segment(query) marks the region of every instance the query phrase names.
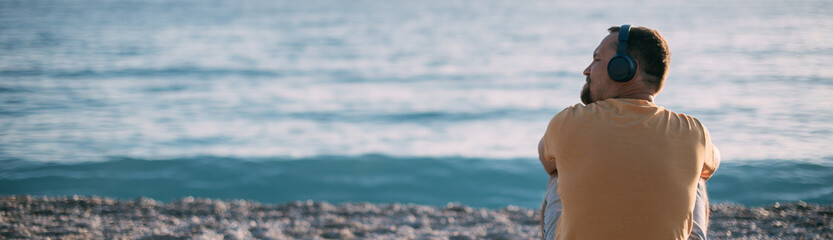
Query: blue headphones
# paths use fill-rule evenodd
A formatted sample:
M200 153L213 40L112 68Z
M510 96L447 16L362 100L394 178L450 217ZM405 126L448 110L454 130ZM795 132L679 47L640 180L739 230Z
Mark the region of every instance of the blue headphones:
M627 54L627 42L629 38L629 32L632 25L622 25L619 31L618 40L619 40L616 55L609 60L607 67L608 73L611 78L612 79L617 82L626 82L632 79L636 72L636 64L633 58Z

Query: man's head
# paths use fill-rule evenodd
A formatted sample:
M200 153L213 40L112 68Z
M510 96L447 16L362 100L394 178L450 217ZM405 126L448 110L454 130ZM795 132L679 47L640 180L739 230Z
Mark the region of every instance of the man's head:
M636 61L636 72L632 80L625 82L617 82L611 79L607 71L608 62L616 53L618 38L619 26L608 28L609 35L605 37L594 51L593 56L593 62L582 72L586 76L586 83L582 89L581 98L583 103L588 104L610 98L644 98L648 96L649 100L662 90L667 75L670 58L670 52L664 38L655 30L643 27L631 27L627 46L627 53Z

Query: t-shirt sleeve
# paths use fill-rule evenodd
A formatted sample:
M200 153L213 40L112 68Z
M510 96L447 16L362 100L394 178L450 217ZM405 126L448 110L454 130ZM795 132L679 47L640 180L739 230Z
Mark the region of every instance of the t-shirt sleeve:
M551 161L555 161L556 151L556 147L558 143L558 137L565 118L571 108L568 107L557 114L551 119L549 123L546 131L542 139L543 147L543 156L546 160Z
M716 146L712 143L708 129L704 126L702 126L704 134L705 140L705 153L704 155L705 159L701 173L701 178L708 180L716 171L720 163L720 153Z

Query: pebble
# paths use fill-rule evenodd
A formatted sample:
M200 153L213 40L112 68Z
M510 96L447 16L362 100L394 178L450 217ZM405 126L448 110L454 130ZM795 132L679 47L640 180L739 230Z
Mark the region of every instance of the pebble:
M509 206L499 209L474 208L457 203L450 203L445 206L431 206L399 203L375 204L365 202L334 204L311 201L298 201L281 204L263 204L247 200L228 201L188 197L165 203L142 197L131 200L120 200L98 197L75 196L67 197L35 197L24 195L20 196L0 196L0 239L44 239L49 238L68 239L183 239L201 238L252 239L506 239L538 239L540 235L540 212L536 209L527 209L516 206ZM717 239L833 239L833 205L817 205L800 202L791 202L762 207L749 207L732 204L716 204L711 206L710 237Z

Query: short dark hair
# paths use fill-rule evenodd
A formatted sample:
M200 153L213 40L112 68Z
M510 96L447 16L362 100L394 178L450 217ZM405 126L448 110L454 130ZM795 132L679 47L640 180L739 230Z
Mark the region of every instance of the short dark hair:
M635 59L639 64L639 68L646 74L651 76L645 78L646 81L656 86L658 91L662 89L665 80L667 76L670 62L670 51L665 39L660 35L658 31L648 28L635 26L630 29L629 38L627 45L627 53ZM608 29L609 33L619 32L620 26L614 26Z

